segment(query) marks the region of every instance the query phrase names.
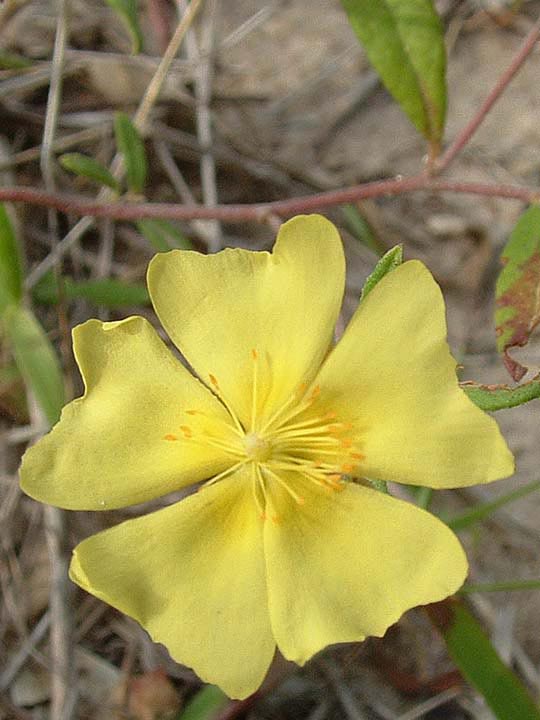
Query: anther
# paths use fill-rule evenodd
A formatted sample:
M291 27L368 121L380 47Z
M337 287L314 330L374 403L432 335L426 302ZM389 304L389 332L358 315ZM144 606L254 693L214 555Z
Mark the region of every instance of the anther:
M355 467L355 465L346 463L341 466L341 469L343 473L350 473L354 471Z
M205 414L200 411L194 410L186 410L185 413L193 416L199 414Z
M353 442L351 438L343 438L340 442L341 446L345 448L349 448L352 446Z
M184 437L188 439L192 437L193 433L190 427L185 425L181 425L179 429L180 429L184 436Z
M359 460L361 460L365 459L365 455L361 454L363 453L352 452L349 454L351 458Z
M256 349L252 349L251 352L252 359L255 361L258 359L258 354Z
M174 441L178 440L178 437L172 434L166 434L164 437L165 440L170 441Z
M219 384L217 378L211 373L209 373L209 378L211 383L216 389L219 388Z

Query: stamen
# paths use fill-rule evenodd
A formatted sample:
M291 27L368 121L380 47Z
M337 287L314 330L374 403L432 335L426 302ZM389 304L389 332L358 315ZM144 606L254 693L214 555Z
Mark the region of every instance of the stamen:
M277 422L278 418L281 418L277 428L282 427L286 424L293 418L300 414L312 404L317 398L320 393L320 387L316 385L308 398L304 397L308 387L306 383L301 383L296 392L289 397L281 407L273 414L260 431L262 433L266 431ZM290 407L291 405L295 405L294 409L282 418L281 417Z
M185 425L178 427L186 439L188 439L192 438L193 434L193 433L190 427Z
M239 432L243 435L244 433L244 429L234 410L228 401L227 401L222 392L217 379L216 376L211 373L209 373L210 382L214 389L218 397L229 412L229 413Z
M253 380L252 397L251 420L251 430L254 431L256 430L256 424L258 400L258 364L257 360L258 358L258 354L256 349L252 349L251 354L253 361Z
M258 509L261 520L266 520L266 491L264 485L264 478L260 477L260 470L258 473L258 466L256 463L252 463L253 475L252 490L255 502ZM259 489L263 497L263 503L259 496L258 489Z
M305 499L290 488L288 484L276 473L268 466L263 466L262 471L265 471L271 474L277 481L288 493L295 501L298 505L302 505L305 503Z
M266 492L265 481L262 472L260 464L255 464L255 469L263 495L265 505L265 509L263 515L263 519L266 519L267 515L266 512L266 508L269 508L271 513L270 517L271 521L275 524L280 524L281 520L280 518L273 510L272 500L270 494Z
M200 491L204 488L213 484L223 479L237 470L245 464L248 460L243 460L245 461L239 462L223 471L217 475L205 482L199 487L198 491Z

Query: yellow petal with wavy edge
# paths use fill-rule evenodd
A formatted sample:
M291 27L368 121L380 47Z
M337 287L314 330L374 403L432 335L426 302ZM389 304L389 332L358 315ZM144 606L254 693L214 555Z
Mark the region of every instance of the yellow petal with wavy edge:
M235 410L246 427L250 427L253 414L260 419L290 397L302 383L308 384L313 379L329 347L342 298L344 285L344 259L341 241L335 227L321 215L297 216L281 226L272 254L230 248L209 257L190 251L174 251L156 256L150 264L148 275L149 289L156 312L169 335L204 381L211 381ZM257 357L257 396L254 413L252 399L254 357Z
M251 498L249 478L240 473L208 487L180 502L141 518L131 520L87 539L75 548L70 572L72 579L85 589L140 622L155 640L164 644L177 661L192 667L203 680L219 685L230 697L245 698L259 687L273 658L275 644L271 632L268 612L261 522Z
M329 495L309 482L291 478L287 479L303 497L306 503L299 509L283 492L273 491L273 509L279 521L265 523L265 551L271 623L278 647L287 659L303 664L314 654L329 644L362 640L367 636L381 636L407 610L415 606L438 601L455 592L463 583L467 570L465 555L455 535L438 519L413 505L365 487L348 484L342 492Z
M451 356L446 340L445 307L440 289L425 266L418 261L410 261L388 274L361 303L344 335L325 363L317 380L321 388L320 399L339 415L340 420L352 423L357 450L365 456L356 470L356 474L378 479L438 488L459 487L488 482L512 475L514 468L513 458L494 420L474 405L458 386L455 361Z
M74 350L85 384L85 395L65 407L59 422L51 432L26 452L21 469L21 484L24 491L38 500L69 509L111 509L152 499L220 472L235 462L224 451L185 439L180 428L191 419L184 412L189 409L204 411L210 419L229 420L220 402L174 358L148 322L139 316L118 322L104 323L93 319L74 329ZM177 442L165 437L178 437Z

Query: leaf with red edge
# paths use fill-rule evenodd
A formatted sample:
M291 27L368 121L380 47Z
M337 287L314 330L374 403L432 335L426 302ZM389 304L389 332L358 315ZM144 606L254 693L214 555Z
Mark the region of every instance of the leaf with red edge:
M525 346L533 330L540 322L540 206L532 205L523 214L516 225L500 258L504 266L498 278L496 288L496 308L495 319L498 351L503 354L503 360L507 369L514 380L519 382L526 373L527 368L510 356L508 350L512 348Z

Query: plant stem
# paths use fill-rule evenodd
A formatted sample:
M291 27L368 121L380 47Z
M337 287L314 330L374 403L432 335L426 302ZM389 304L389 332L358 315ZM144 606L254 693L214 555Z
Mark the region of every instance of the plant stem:
M540 579L534 579L532 580L528 580L510 581L490 583L467 584L462 587L459 592L461 594L469 594L483 592L517 591L540 589Z
M442 155L439 160L434 162L431 168L432 174L442 172L463 149L468 143L491 109L533 50L540 37L540 17L533 26L517 53L504 73L500 76L495 85L473 117Z
M261 203L219 205L208 207L168 203L132 203L92 201L78 196L18 186L0 188L0 202L23 202L55 209L61 212L84 216L113 218L117 220L136 220L144 218L159 218L175 220L215 219L227 222L249 221L264 222L269 215L288 216L359 201L365 199L399 195L420 191L436 193L446 192L477 195L518 200L525 203L540 202L540 188L532 188L514 185L437 180L421 175L403 178L383 180L356 185L351 187L283 200Z

